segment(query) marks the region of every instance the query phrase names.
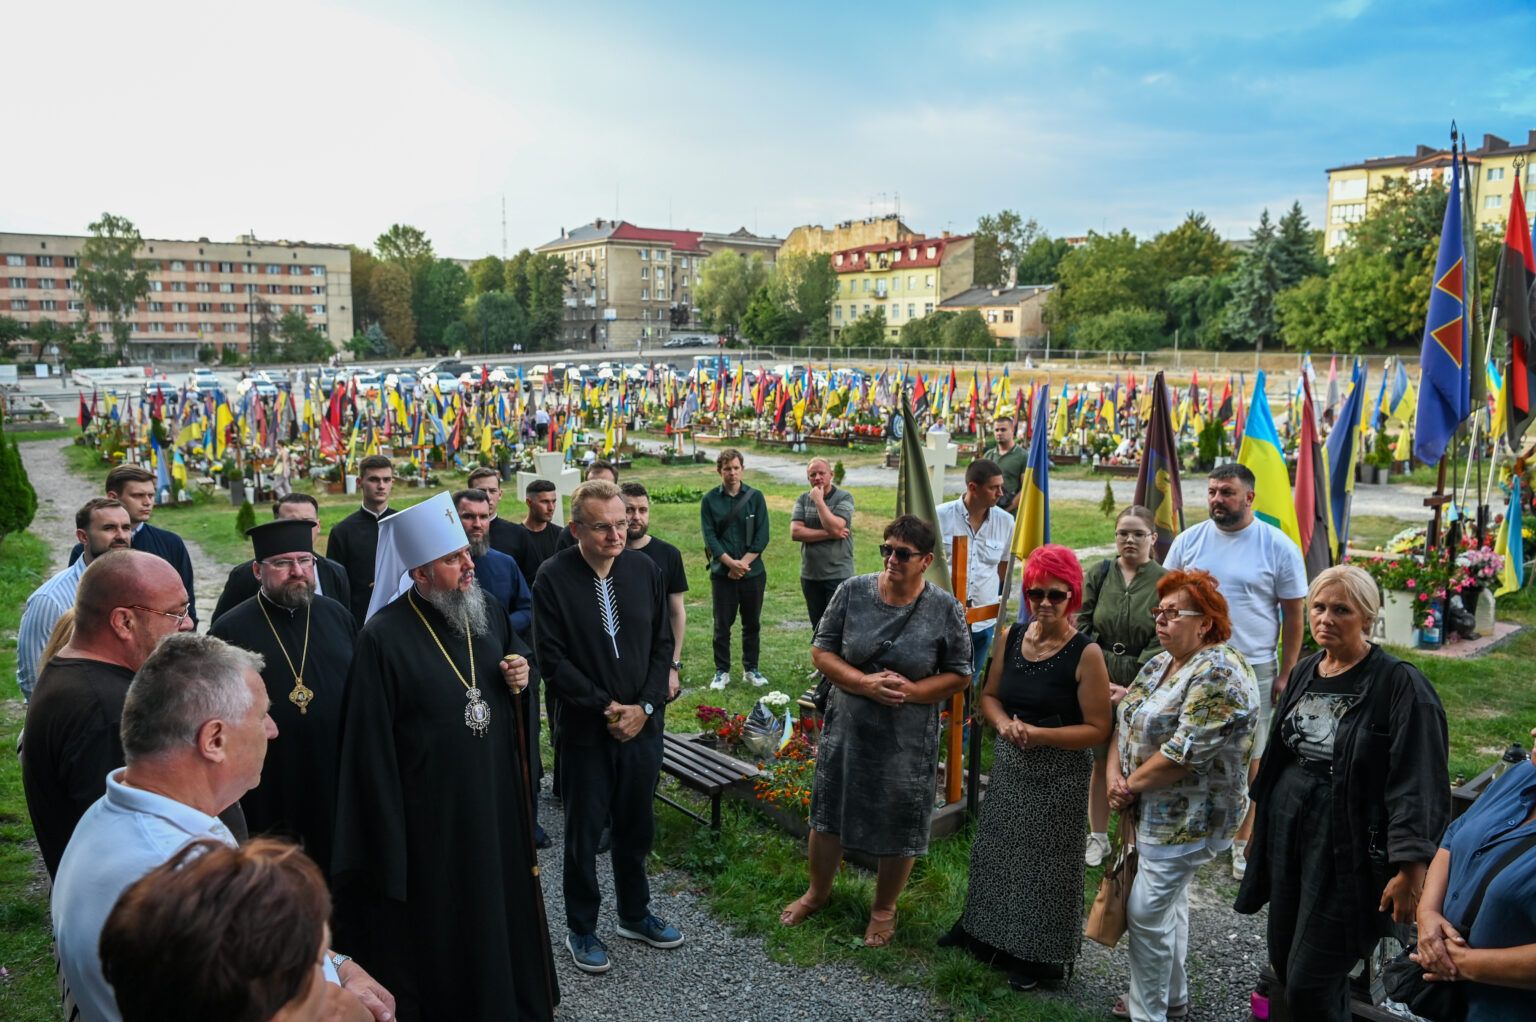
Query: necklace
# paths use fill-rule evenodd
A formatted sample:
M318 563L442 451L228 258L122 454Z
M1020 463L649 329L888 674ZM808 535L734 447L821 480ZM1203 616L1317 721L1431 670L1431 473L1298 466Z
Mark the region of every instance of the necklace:
M1370 647L1368 643L1364 652L1347 662L1336 662L1332 669L1324 670L1324 663L1332 657L1331 653L1327 654L1322 661L1319 661L1317 669L1319 675L1323 677L1335 677L1347 672L1364 659L1370 653Z
M414 600L414 592L408 592L408 599L412 608L432 638L452 670L466 690L467 705L464 714L464 723L476 737L484 737L488 729L491 708L482 699L482 694L459 669L448 653L441 640ZM475 671L473 648L466 615L465 627L469 666L469 678L473 678Z
M301 715L306 715L308 705L315 699L315 693L304 684L302 675L307 659L310 625L310 608L306 605L306 622L299 665L295 667L265 607L264 596L258 600L258 604L278 646L294 677L294 686L288 696L289 701L299 708Z

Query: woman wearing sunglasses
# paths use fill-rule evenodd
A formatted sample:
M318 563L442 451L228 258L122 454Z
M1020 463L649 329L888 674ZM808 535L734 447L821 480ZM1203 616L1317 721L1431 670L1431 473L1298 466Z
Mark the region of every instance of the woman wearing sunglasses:
M1108 769L1110 806L1133 819L1139 864L1127 906L1131 991L1113 1007L1113 1014L1140 1022L1160 1022L1189 1014L1189 988L1185 967L1188 931L1188 886L1198 868L1229 848L1247 808L1247 772L1258 718L1259 694L1253 670L1227 642L1231 632L1227 603L1208 571L1176 570L1165 573L1155 586L1159 601L1151 613L1164 651L1146 662L1118 706L1118 738L1111 748Z
M1060 545L1043 545L1032 552L1024 568L1023 586L1030 623L1007 628L1001 638L1003 655L993 658L980 701L980 714L998 733L989 785L971 852L967 900L960 919L940 944L963 946L979 959L1009 973L1012 987L1029 990L1043 980L1059 980L1078 955L1083 931L1085 816L1092 763L1090 748L1106 740L1110 732L1109 677L1102 652L1075 627L1083 588L1083 573L1074 552Z
M927 851L939 747L938 708L970 681L971 641L962 606L950 595L923 578L933 560L934 528L912 515L902 515L886 527L880 551L885 569L846 580L834 593L816 629L812 650L813 665L833 684L816 759L810 817L808 890L781 912L781 925L795 926L824 906L846 846L878 859L876 888L863 943L870 948L889 945L896 932L896 903L918 855Z
M1085 636L1101 648L1109 672L1111 704L1117 706L1142 666L1162 650L1150 612L1157 603L1156 583L1166 570L1151 558L1156 535L1153 511L1137 504L1120 511L1115 528L1116 556L1099 563L1087 572L1078 623ZM1109 851L1108 829L1109 815L1106 768L1110 741L1093 747L1094 760L1089 799L1090 830L1085 858L1087 866L1100 866Z

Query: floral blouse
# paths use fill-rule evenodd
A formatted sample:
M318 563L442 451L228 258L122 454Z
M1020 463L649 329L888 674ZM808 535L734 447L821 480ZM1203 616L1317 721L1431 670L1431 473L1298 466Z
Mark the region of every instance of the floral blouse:
M1147 844L1179 845L1208 840L1231 840L1247 810L1247 774L1258 721L1259 693L1254 673L1241 654L1227 644L1217 644L1198 651L1178 673L1164 677L1173 655L1164 651L1143 665L1120 704L1116 737L1121 770L1126 777L1158 751L1190 772L1171 786L1142 793L1139 802L1138 838Z

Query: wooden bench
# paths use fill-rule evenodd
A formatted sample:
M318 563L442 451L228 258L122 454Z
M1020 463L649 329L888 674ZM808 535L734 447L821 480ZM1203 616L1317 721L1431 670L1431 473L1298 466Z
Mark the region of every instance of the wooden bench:
M662 770L684 786L707 796L711 804L709 821L658 791L654 797L703 824L707 822L712 830L718 832L721 825L721 799L726 789L739 782L754 780L760 773L756 768L691 740L685 735L666 733L664 738Z

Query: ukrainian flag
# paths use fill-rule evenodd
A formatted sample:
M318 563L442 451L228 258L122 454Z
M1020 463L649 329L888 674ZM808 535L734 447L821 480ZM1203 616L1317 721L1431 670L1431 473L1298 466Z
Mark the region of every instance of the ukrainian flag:
M1523 532L1521 509L1522 498L1519 473L1512 474L1512 487L1509 505L1497 536L1495 552L1505 557L1500 577L1500 584L1494 595L1499 596L1520 590L1524 583Z
M1036 394L1031 441L1025 470L1021 479L1021 489L1012 543L1012 551L1015 557L1022 561L1036 548L1051 541L1049 494L1049 442L1048 415L1049 387L1040 387Z
M1252 472L1256 479L1254 513L1260 519L1280 529L1301 549L1300 531L1282 447L1265 392L1265 372L1259 371L1238 460Z

